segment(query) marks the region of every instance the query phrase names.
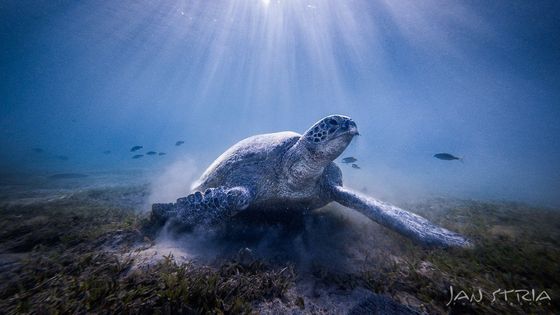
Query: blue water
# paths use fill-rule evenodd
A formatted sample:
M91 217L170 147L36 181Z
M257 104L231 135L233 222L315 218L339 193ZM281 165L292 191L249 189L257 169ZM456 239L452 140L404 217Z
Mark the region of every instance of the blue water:
M234 142L254 134L287 130L302 132L325 115L337 113L353 116L362 135L344 154L357 157L361 170L343 167L346 184L390 199L447 195L464 198L503 199L560 206L560 61L560 6L557 1L377 1L215 0L207 1L1 1L0 5L0 172L66 172L70 171L173 170L173 165L189 160L198 175L211 161ZM143 153L152 150L168 154L132 160L131 146L144 145ZM433 153L448 152L464 158L464 162L434 160ZM174 146L177 140L185 140L183 146Z

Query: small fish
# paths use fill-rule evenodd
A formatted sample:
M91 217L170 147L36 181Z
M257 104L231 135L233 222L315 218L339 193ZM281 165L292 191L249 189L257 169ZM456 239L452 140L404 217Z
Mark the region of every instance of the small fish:
M111 151L110 150L107 150L103 151L103 154L111 154Z
M352 163L357 161L357 159L353 157L345 157L347 158L343 158L342 161L344 163L349 164L347 163Z
M145 154L147 155L155 155L158 153L154 151L150 151Z
M362 169L356 164L352 164L351 167L357 169Z
M137 154L139 155L135 155L131 158L134 159L138 159L143 157L145 155L141 154Z
M177 146L179 146L185 143L185 141L178 141L174 144Z
M161 156L166 155L166 153L164 152L159 152L158 155Z
M441 160L458 160L462 161L463 159L464 158L457 157L451 154L447 153L439 153L432 156L434 157Z
M36 153L42 153L45 151L43 149L39 148L35 148L32 150Z
M138 151L139 150L143 148L143 146L137 145L138 146L134 146L129 150L132 152Z
M67 156L61 155L57 155L56 158L63 161L67 161L69 158Z

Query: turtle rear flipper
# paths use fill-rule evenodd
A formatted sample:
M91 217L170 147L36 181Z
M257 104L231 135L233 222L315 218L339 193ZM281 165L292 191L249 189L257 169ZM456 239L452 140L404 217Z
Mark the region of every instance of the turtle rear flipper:
M169 219L177 220L182 224L189 226L200 225L198 224L212 225L220 222L229 217L234 215L248 207L251 201L251 195L248 189L244 187L235 187L231 188L221 187L216 188L209 188L203 193L198 191L185 197L177 199L176 203L157 203L152 205L152 215L158 221L165 221Z
M176 213L175 204L171 203L154 203L156 204L152 204L152 208L151 217L152 221L158 222L159 223L163 223L172 217L175 217L177 212Z
M374 221L395 231L413 240L426 246L441 247L471 247L472 243L467 239L461 235L438 226L420 216L394 206L363 195L340 186L335 186L332 188L333 200L345 206L356 210Z

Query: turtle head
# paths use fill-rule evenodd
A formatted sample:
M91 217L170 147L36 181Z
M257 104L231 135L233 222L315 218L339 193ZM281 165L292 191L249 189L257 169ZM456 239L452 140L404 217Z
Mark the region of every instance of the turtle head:
M359 135L356 123L349 117L341 115L331 115L322 119L313 125L310 129L306 131L302 137L303 140L307 149L314 154L317 159L326 160L332 161L338 157L346 148L350 143L355 135Z
M304 133L294 146L287 152L283 167L284 172L287 176L288 186L295 190L299 191L303 188L310 187L310 183L321 177L326 167L340 155L352 141L353 137L359 134L357 128L356 124L350 117L339 115L331 115L320 120Z

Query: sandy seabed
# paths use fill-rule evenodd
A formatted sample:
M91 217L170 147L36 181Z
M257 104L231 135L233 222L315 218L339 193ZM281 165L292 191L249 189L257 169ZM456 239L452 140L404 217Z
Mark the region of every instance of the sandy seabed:
M264 224L234 220L211 231L199 229L187 232L171 226L157 227L150 221L148 212L150 189L147 178L135 173L98 173L76 178L50 178L45 175L3 176L0 188L0 313L112 313L117 312L208 313L321 314L362 313L375 308L375 298L382 297L402 307L401 312L438 314L487 313L521 314L532 313L559 313L560 275L557 267L560 260L560 212L556 209L539 208L517 203L438 198L399 205L472 239L476 245L474 249L430 249L421 247L343 207L332 204L305 216L295 215L292 224Z

